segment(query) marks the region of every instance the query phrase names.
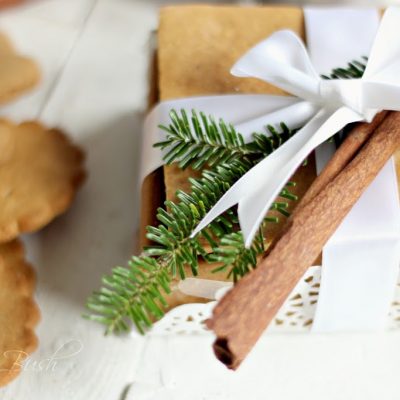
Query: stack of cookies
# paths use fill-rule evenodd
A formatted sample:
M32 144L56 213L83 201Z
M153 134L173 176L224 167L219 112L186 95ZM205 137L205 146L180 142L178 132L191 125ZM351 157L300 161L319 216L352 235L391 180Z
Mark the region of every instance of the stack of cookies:
M82 151L72 143L65 134L56 129L50 129L35 120L16 124L9 120L0 119L0 386L5 385L19 373L21 360L33 351L38 345L34 330L39 318L39 311L33 297L35 277L32 267L25 261L23 245L18 238L20 234L39 230L68 209L85 177L83 165L84 157ZM0 103L3 104L19 96L36 85L40 79L39 69L34 61L17 53L6 36L0 34Z

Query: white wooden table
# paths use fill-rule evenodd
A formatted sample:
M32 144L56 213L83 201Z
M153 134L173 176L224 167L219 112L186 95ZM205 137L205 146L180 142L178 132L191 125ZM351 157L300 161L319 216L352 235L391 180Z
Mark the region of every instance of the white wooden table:
M21 51L31 55L42 65L43 77L40 87L31 94L0 110L0 114L16 120L39 119L47 124L61 127L86 149L89 178L70 211L40 233L26 237L29 258L35 263L38 275L37 299L42 312L42 320L38 328L40 349L29 358L20 377L0 392L2 400L58 400L179 399L202 400L244 399L371 400L379 397L385 400L399 400L398 375L400 371L400 333L349 335L274 335L260 341L256 350L237 373L228 372L212 359L209 338L198 337L172 338L154 338L104 337L102 327L81 318L87 295L99 286L100 277L117 263L124 263L132 252L137 225L134 188L137 177L138 138L146 102L149 32L157 27L157 9L162 1L136 0L38 0L0 14L0 28L7 32Z

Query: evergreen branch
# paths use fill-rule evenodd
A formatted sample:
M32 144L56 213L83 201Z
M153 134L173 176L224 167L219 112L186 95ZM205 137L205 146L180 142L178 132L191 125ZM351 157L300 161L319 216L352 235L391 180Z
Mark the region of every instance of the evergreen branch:
M147 227L147 237L155 243L145 248L141 256L132 258L126 267L115 267L111 274L103 278L103 287L88 299L87 307L93 313L85 317L107 325L107 333L127 331L129 319L134 323L141 333L152 324L152 320L163 317L166 304L165 295L169 293L171 280L179 275L179 279L185 279L186 275L185 267L189 265L192 275L197 275L199 255L208 260L210 256L204 248L203 238L207 241L214 250L219 248L219 238L224 238L223 243L227 243L228 238L238 224L236 214L233 210L229 210L215 220L196 237L190 238L191 233L199 222L225 192L242 176L256 164L246 161L235 161L229 164L218 165L214 171L204 170L201 178L191 180L191 193L177 191L178 203L170 201L165 202L166 209L158 208L157 218L160 223L157 227ZM275 202L272 207L287 216L287 202ZM296 198L285 187L281 195L292 199ZM278 222L278 218L268 218L267 221ZM240 270L235 276L244 275ZM238 259L238 269L241 263Z
M212 271L213 273L228 270L227 278L231 278L235 282L244 276L258 265L258 259L265 251L265 246L266 238L263 231L267 222L271 222L278 223L280 219L274 216L266 216L263 223L254 239L250 248L246 248L243 237L242 232L230 232L220 237L217 245L213 247L213 252L204 258L210 263L221 263L223 264ZM275 210L287 217L289 213L287 209L289 205L287 202L279 201L275 201L272 205L270 210ZM289 181L286 186L282 191L280 196L293 201L297 200L297 196L294 195L287 189L295 184Z
M192 232L199 222L232 185L262 159L291 137L293 132L283 125L281 133L269 126L270 136L255 133L253 142L247 144L237 141L238 153L244 157L231 158L228 162L222 157L212 163L214 168L203 170L200 178L191 179L191 192L177 191L178 202L166 201L165 208L158 208L157 218L160 223L157 227L147 227L147 236L154 244L145 248L141 256L132 258L127 267L115 267L111 274L103 278L103 287L89 298L87 306L92 313L88 318L107 325L107 333L126 331L130 319L142 333L153 321L162 317L166 303L165 295L169 293L171 280L179 275L180 280L186 277L185 267L189 265L192 275L197 275L200 256L208 260L212 256L205 251L204 240L210 245L214 252L219 248L221 239L224 246L236 237L234 233L238 225L236 212L229 210L215 220L195 238L189 238ZM236 278L244 275L246 268L242 257L247 257L250 266L255 267L255 257L251 251L243 251L234 263L234 268L231 274ZM280 201L274 203L272 207L286 217L288 203ZM289 184L282 191L281 196L292 200L297 198L288 190ZM185 124L185 113L178 116L175 112L171 118L175 118L177 124ZM264 239L261 235L252 246L253 251L258 251ZM278 218L266 218L266 221L277 222ZM216 133L213 140L217 141L221 139ZM245 145L246 155L242 150ZM237 139L231 139L231 144ZM218 255L223 258L223 252Z
M128 262L128 267L115 267L112 271L111 275L105 276L102 281L103 285L99 292L94 292L89 298L87 304L88 309L93 313L86 318L102 323L107 326L106 333L116 332L120 332L128 330L128 320L133 321L140 332L143 333L146 328L150 327L154 318L161 318L164 314L163 310L167 305L162 290L165 294L170 292L170 275L167 269L153 258L146 256L134 257Z
M202 169L206 164L209 168L219 164L245 159L260 160L273 151L294 134L296 130L290 130L285 124L281 124L281 131L277 132L273 126L267 126L268 135L260 134L253 134L253 140L249 143L245 143L243 136L237 132L233 125L226 124L221 118L217 124L213 117L207 117L204 113L193 110L190 121L185 110L181 110L179 115L176 110L171 110L170 115L171 123L167 126L162 125L158 127L166 132L166 140L155 145L163 149L169 149L164 158L165 164L178 163L181 170L190 167L196 170Z

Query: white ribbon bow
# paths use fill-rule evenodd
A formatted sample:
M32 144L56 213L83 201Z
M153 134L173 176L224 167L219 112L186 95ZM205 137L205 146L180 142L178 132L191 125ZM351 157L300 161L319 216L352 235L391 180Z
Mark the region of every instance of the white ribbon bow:
M279 31L247 52L232 68L231 72L234 76L260 78L298 97L293 103L287 107L265 116L267 120L277 121L279 114L290 114L299 116L298 120L309 120L293 137L249 171L233 185L207 214L193 232L192 237L198 233L217 217L231 207L238 203L238 215L246 246L250 246L257 231L272 203L279 194L286 183L306 157L318 146L350 123L360 121L370 121L381 110L400 110L400 40L398 40L398 31L400 24L400 8L391 7L385 13L376 36L364 75L361 79L337 80L324 80L316 73L302 40L292 32L287 30Z

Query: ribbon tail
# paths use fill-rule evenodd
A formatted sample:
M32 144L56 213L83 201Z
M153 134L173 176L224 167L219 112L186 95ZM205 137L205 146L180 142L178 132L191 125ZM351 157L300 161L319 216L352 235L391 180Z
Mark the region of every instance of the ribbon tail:
M361 116L350 109L343 107L333 112L328 110L321 110L300 130L289 140L278 149L254 167L235 183L206 215L193 232L192 237L201 231L218 216L234 205L238 204L238 212L240 225L243 233L246 247L250 247L253 239L268 210L290 177L311 151L349 123L361 120Z

